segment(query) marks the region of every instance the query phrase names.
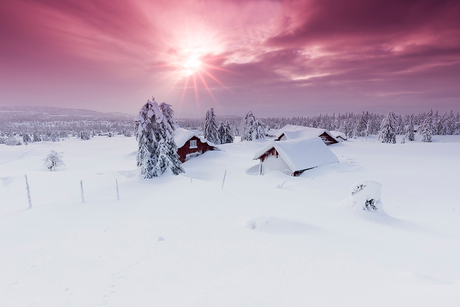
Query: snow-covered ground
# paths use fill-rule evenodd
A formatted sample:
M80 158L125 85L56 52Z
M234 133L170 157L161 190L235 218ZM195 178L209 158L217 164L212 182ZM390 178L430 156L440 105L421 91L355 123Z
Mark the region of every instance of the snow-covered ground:
M253 154L267 142L247 142L221 145L222 151L208 152L183 164L186 173L179 176L165 176L150 180L139 180L135 166L136 142L134 138L95 138L89 141L72 139L56 143L39 143L13 147L0 145L0 306L303 306L460 306L460 136L434 136L434 143L379 144L374 138L353 140L328 147L340 158L340 163L309 171L296 178L275 171L263 176L253 175ZM361 180L372 180L382 184L381 201L388 216L369 213L357 214L343 202L350 194L352 184ZM42 162L51 149L63 153L65 169L54 172L43 170ZM33 206L29 210L24 177L27 173ZM83 180L86 203L81 202L79 180ZM119 182L120 201L116 197L115 178ZM227 169L225 185L221 188L225 170Z

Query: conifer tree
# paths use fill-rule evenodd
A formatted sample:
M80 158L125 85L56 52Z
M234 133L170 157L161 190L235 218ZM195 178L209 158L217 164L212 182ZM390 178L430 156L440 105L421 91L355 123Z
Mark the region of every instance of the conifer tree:
M406 127L405 135L405 139L406 139L409 141L413 141L415 140L414 129L414 116L413 114L409 117L408 122L408 123Z
M168 169L175 175L185 172L181 165L177 151L178 149L174 139L174 132L175 128L174 126L173 117L174 113L170 105L163 102L159 107L162 114L162 120L159 122L160 126L160 134L162 138L159 144L159 150L157 168L160 169L161 173L165 173Z
M204 126L204 138L213 143L219 143L218 130L217 123L216 125L215 118L214 110L212 107L206 114Z
M378 136L378 140L383 143L391 143L395 144L396 142L396 126L397 124L394 112L389 112L389 114L382 120L380 132Z
M162 175L156 167L158 163L158 153L159 141L161 138L159 135L159 129L155 114L154 107L155 103L154 98L152 103L149 99L147 102L140 110L139 114L136 118L135 125L135 132L138 143L137 165L140 169L141 175L144 179L148 179Z
M427 115L423 121L422 125L420 127L420 133L422 136L422 141L425 142L429 142L433 141L431 140L433 133L434 128L433 125L433 111L431 110Z
M228 120L227 120L224 126L225 130L225 136L223 140L223 144L228 143L233 143L234 139L234 138L232 134L230 124Z
M253 139L254 125L256 120L252 112L250 110L246 115L243 121L243 131L241 139L243 141L252 141Z

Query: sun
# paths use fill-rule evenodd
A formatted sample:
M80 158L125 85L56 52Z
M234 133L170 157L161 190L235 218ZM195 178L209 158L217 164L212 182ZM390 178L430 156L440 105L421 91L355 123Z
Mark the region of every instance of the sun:
M192 55L185 59L183 63L184 73L187 76L189 76L197 72L201 69L203 63L201 61L197 55Z

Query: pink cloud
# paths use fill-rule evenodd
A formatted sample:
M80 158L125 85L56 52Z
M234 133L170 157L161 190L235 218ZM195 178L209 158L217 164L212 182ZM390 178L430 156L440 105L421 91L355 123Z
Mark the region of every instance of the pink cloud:
M456 1L367 1L363 0L331 1L207 1L195 0L165 1L122 0L106 2L86 0L62 1L8 0L0 14L0 60L4 62L0 90L4 93L0 104L32 102L37 104L85 107L101 110L111 109L133 113L144 100L153 95L174 105L178 116L199 116L212 106L222 113L241 114L249 109L268 115L283 111L284 115L304 113L372 109L385 111L389 108L404 110L404 104L420 108L451 108L460 106L458 84L460 77L460 4ZM190 59L200 65L201 76L189 68Z

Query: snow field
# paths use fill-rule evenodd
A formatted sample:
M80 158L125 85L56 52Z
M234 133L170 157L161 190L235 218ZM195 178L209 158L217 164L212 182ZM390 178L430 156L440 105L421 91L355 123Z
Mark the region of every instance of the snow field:
M318 168L294 178L278 172L271 172L264 176L249 175L246 171L258 163L251 158L267 141L247 142L221 145L222 151L208 152L183 164L186 173L179 176L164 176L150 180L139 180L135 164L135 138L96 138L89 141L69 140L57 143L39 143L16 147L0 146L0 306L377 306L458 306L460 302L460 235L458 187L460 137L435 137L435 143L378 144L373 138L353 140L328 147L339 157L341 163ZM371 214L359 215L342 203L350 194L350 186L364 178L382 183L382 207L389 216L383 219ZM64 153L65 169L51 173L42 169L42 161L51 149ZM23 174L28 174L34 208L28 210ZM86 203L81 203L79 181L84 181ZM119 183L121 201L116 201L115 178ZM221 186L225 169L227 173L224 190ZM276 188L286 180L282 188Z

